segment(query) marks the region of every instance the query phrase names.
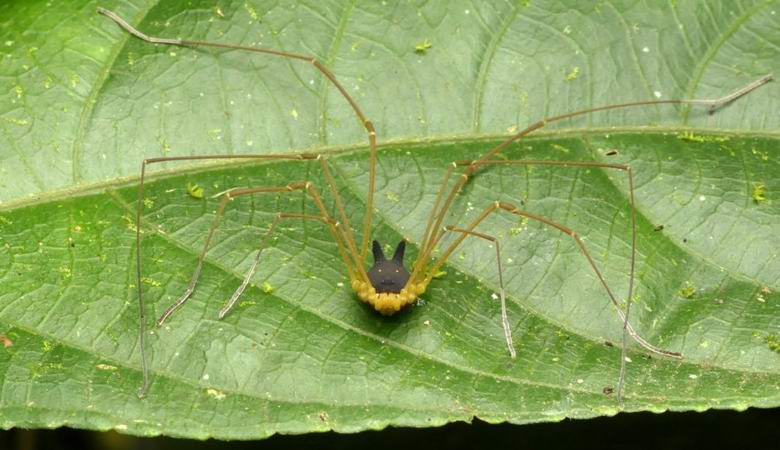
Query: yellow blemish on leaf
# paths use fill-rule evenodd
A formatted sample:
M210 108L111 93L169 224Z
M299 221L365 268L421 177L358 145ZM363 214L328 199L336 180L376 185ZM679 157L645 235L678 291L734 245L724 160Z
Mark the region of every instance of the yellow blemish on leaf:
M692 132L685 132L683 133L678 135L677 138L684 141L691 142L705 142L704 138L696 135Z
M401 202L399 197L396 193L392 192L387 192L385 195L388 200L395 203Z
M776 353L780 354L780 339L777 335L771 334L767 336L766 335L765 341L769 349Z
M188 183L187 186L187 192L190 197L197 199L202 199L204 196L204 188L201 186L197 184L192 183Z
M245 9L253 20L259 20L259 16L254 6L247 2L246 3L245 1L244 6Z
M556 150L560 151L563 153L567 154L571 151L569 149L563 146L557 144L553 144L550 146Z
M59 273L64 277L62 278L68 279L72 277L72 272L70 268L68 267L62 266L58 268Z
M705 143L712 142L721 143L729 141L729 138L724 136L698 135L693 132L684 132L677 135L678 139L683 141L701 143Z
M141 280L142 283L148 285L155 287L160 287L161 283L158 281L152 278L148 277L142 277Z
M211 129L207 131L207 135L208 134L210 138L218 140L221 139L222 129L216 128L215 129Z
M752 191L751 196L753 200L757 205L765 201L766 201L766 197L765 184L762 182L752 183Z
M428 49L432 48L432 43L427 39L426 39L421 42L415 45L415 52L419 54L426 54Z
M264 293L269 294L273 292L274 291L274 287L267 281L266 281L262 283L261 288Z
M111 371L115 371L119 369L115 366L106 364L97 364L95 367L100 370Z
M687 281L683 287L678 290L678 295L683 298L687 299L691 299L695 296L696 290L693 284L689 281Z
M757 156L763 161L767 161L769 160L769 156L768 152L766 152L760 151L755 148L752 148L751 150L753 154Z
M564 80L567 81L572 81L578 78L580 72L580 68L576 66L565 76Z
M529 221L528 217L524 217L520 219L519 225L515 227L511 227L508 232L510 236L516 236L523 232L526 228Z
M128 213L123 216L123 218L126 224L127 228L133 232L137 231L136 230L135 222L133 217Z
M24 126L29 124L29 121L25 119L21 119L10 117L3 117L2 119L7 122L15 125Z
M207 395L216 399L217 400L223 400L226 396L223 392L212 388L210 388L206 390Z

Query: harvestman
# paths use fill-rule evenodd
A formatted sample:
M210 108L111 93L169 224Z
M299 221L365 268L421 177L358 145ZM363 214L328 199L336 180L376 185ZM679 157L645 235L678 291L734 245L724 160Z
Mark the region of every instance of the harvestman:
M300 191L311 198L321 215L277 213L264 237L242 282L219 313L221 319L228 313L247 286L271 237L280 221L294 219L320 222L329 228L348 273L352 289L362 301L369 304L382 315L393 315L416 300L422 294L442 266L466 237L475 237L494 243L496 251L502 324L508 350L512 359L516 356L507 315L499 243L495 237L475 230L493 212L503 211L545 224L569 236L573 239L601 284L623 323L621 364L616 396L620 403L625 376L626 353L628 335L650 352L672 358L682 358L680 353L661 349L650 344L635 331L628 320L633 290L636 253L636 215L634 203L633 177L630 165L574 161L529 160L498 160L492 159L512 143L550 123L605 110L663 104L682 104L709 107L710 114L772 80L772 75L766 75L728 95L717 99L649 100L609 105L581 110L541 119L492 148L477 159L453 161L448 167L436 196L420 245L420 252L409 273L403 263L406 242L402 240L397 246L392 258L387 260L377 240L372 243L373 265L367 272L364 266L371 231L376 172L377 150L375 128L332 72L314 57L270 49L202 41L149 37L133 27L112 11L98 7L97 12L108 17L132 35L148 43L188 47L210 47L249 51L302 61L313 65L340 93L352 109L367 133L369 145L369 184L359 249L325 156L320 154L304 153L253 155L214 155L149 158L142 161L135 222L136 258L136 278L140 314L139 337L144 381L137 395L144 397L149 385L149 367L145 352L145 309L141 286L141 218L146 167L159 162L226 159L318 161L329 191L335 202L337 220L328 212L316 187L309 181L294 182L284 186L237 188L223 193L190 281L185 291L155 322L159 326L193 294L213 235L218 226L228 201L236 197L261 193L287 193ZM629 284L624 311L584 244L575 231L565 226L502 201L491 202L478 216L465 226L443 225L444 218L459 192L481 167L491 165L538 165L611 169L622 171L627 174L631 215L631 250ZM459 234L435 261L431 257L446 232ZM447 193L447 187L454 171L463 168L452 188Z

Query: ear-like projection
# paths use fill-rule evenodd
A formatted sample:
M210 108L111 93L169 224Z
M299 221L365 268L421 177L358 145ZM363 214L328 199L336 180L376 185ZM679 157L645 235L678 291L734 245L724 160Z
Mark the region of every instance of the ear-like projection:
M393 257L393 261L399 264L403 264L403 259L406 245L406 241L405 240L401 240L397 246Z
M382 250L381 245L377 240L373 240L372 248L372 252L374 257L375 264L382 261L385 261L386 259Z
M405 286L410 276L403 264L406 242L405 240L401 240L396 248L392 259L388 260L383 253L381 244L375 239L372 244L372 251L374 258L374 264L367 274L372 285L378 293L399 293Z

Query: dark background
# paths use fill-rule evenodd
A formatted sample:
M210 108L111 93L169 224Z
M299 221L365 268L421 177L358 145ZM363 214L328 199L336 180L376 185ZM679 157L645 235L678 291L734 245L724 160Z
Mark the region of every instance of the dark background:
M262 441L224 442L211 440L205 441L165 438L138 438L111 432L92 432L63 428L55 430L13 430L0 432L0 450L65 449L145 450L166 449L274 449L315 448L319 449L360 448L406 450L414 447L463 449L470 448L598 448L602 449L689 448L776 448L780 439L780 409L750 409L744 412L719 411L653 414L649 413L620 414L614 417L588 420L566 420L562 422L525 425L492 425L476 420L473 424L453 423L442 427L425 429L397 428L351 434L326 433L299 435L277 435Z

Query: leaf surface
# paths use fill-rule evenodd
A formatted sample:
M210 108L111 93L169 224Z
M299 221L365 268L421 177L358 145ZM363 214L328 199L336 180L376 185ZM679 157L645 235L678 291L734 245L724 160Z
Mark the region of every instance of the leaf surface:
M0 201L0 332L1 426L71 426L190 437L259 438L277 432L356 431L394 425L426 426L479 417L488 421L534 422L617 413L614 394L620 351L620 325L604 291L571 238L542 225L498 213L479 228L499 239L518 359L510 360L501 333L495 250L482 240L466 240L416 306L393 318L380 317L355 300L330 234L316 223L284 222L237 308L221 321L216 312L239 284L270 221L276 212L314 213L313 205L298 193L261 195L231 201L193 298L148 338L154 380L146 400L134 396L140 381L133 229L137 169L144 156L312 151L327 153L351 224L359 224L365 209L368 159L363 131L339 94L309 65L241 53L149 46L127 36L86 1L50 9L44 2L7 2L0 6L2 76L11 83L0 95ZM541 117L591 106L638 99L721 96L768 72L780 73L778 3L765 2L709 2L706 16L687 3L658 6L639 4L489 3L363 4L223 2L218 10L209 2L126 3L116 11L150 34L260 45L317 55L337 76L379 129L380 143L374 238L391 247L404 237L411 243L406 260L414 260L437 189L451 160L475 158L512 130ZM712 115L689 108L655 107L596 114L571 121L507 148L506 158L629 163L634 171L639 228L636 296L631 322L649 342L685 354L682 361L650 358L635 345L630 347L625 410L776 407L780 402L778 215L778 143L780 88L774 83ZM150 316L158 316L186 287L218 202L213 195L235 186L280 186L303 180L314 182L333 211L333 199L315 163L280 162L263 164L169 165L149 182L144 206L143 281ZM453 206L446 222L462 226L495 200L506 201L570 227L581 236L612 289L624 300L628 287L630 232L627 179L620 170L531 167L489 168L475 177ZM192 186L204 187L203 199L188 194Z

